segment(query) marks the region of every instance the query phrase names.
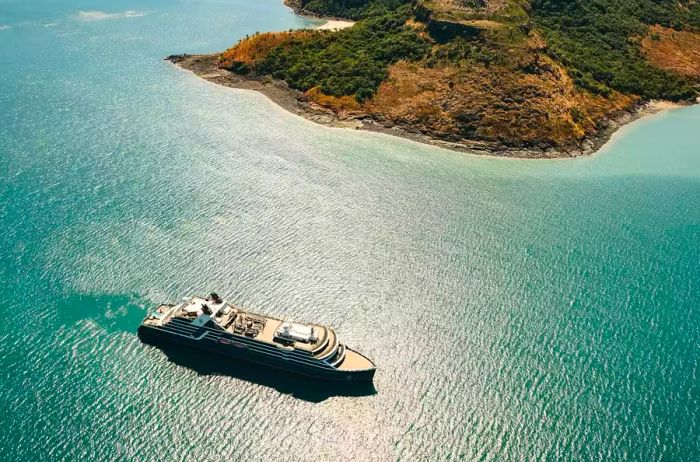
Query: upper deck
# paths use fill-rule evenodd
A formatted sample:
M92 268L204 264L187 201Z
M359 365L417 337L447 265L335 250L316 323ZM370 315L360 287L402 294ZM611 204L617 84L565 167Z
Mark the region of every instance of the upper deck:
M177 318L184 319L199 327L207 326L222 329L232 334L252 338L285 349L302 351L315 356L319 359L323 359L333 354L338 349L338 340L332 328L315 324L293 323L283 321L279 319L245 311L215 296L207 298L195 297L183 300L179 305L161 305L143 321L145 325L156 326L162 326Z

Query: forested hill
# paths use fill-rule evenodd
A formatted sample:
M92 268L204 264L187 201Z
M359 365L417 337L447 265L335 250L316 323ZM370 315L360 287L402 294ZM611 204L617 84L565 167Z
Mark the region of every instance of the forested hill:
M372 16L384 14L395 9L404 4L412 3L412 0L288 0L289 4L294 7L319 16L344 18L354 20L358 20Z
M600 132L609 118L646 100L693 101L698 95L700 76L700 1L694 0L288 0L297 11L356 20L355 26L339 31L297 31L257 34L241 41L222 55L219 66L244 74L267 75L286 81L290 87L304 92L313 101L346 116L367 116L387 125L396 124L446 141L479 140L510 146L571 147Z
M664 71L662 63L655 63L646 57L641 39L651 34L653 40L660 41L661 37L650 32L650 26L658 25L670 30L700 32L700 2L672 0L622 0L570 1L536 0L532 2L532 15L536 26L542 30L549 46L548 53L563 63L574 77L580 87L596 92L606 92L608 88L649 98L682 99L692 97L695 92L689 79L678 77L676 73Z

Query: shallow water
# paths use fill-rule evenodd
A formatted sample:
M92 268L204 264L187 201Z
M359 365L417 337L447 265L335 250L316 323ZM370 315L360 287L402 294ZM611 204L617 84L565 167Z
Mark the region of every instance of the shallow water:
M634 123L595 157L572 160L538 161L491 159L454 153L381 135L320 127L283 111L258 94L215 87L162 61L168 53L220 51L247 33L302 27L320 23L293 16L278 0L98 1L0 0L0 263L1 327L0 460L268 460L272 458L386 460L452 459L695 460L700 453L698 370L700 259L700 107L672 111ZM215 290L242 306L268 314L333 324L345 342L365 353L378 364L374 396L340 396L298 383L171 354L142 344L134 333L146 310L155 303Z

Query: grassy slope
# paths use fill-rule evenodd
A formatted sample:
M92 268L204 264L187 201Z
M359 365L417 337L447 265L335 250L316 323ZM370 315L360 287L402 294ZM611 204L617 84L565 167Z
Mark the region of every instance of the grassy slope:
M657 67L668 70L676 74L692 79L700 79L700 35L685 31L678 31L658 25L651 27L648 34L641 42L642 50L646 58Z
M346 18L354 20L359 20L371 17L375 17L394 10L403 5L412 3L412 0L291 0L291 4L295 5L299 8L312 12L321 16Z
M687 79L654 66L645 59L638 41L647 34L649 25L657 23L679 29L699 29L700 5L692 1L666 0L599 0L577 1L532 0L533 16L537 24L544 32L550 47L550 53L567 67L578 85L591 91L605 94L611 89L639 95L646 98L659 98L678 100L691 98L696 92Z
M693 0L297 0L299 6L319 14L346 17L359 21L354 27L337 32L295 32L258 35L243 41L222 55L222 67L273 76L306 93L315 102L340 111L366 113L388 123L397 123L438 138L454 141L465 139L491 141L510 146L568 147L597 131L606 117L632 105L640 99L688 99L697 95L698 76L687 72L696 50L681 50L677 61L661 64L658 57L674 43L696 44L700 27L700 5ZM650 24L658 20L664 27L685 30L682 41L671 33L654 35L655 42L649 45ZM657 41L669 46L655 46Z

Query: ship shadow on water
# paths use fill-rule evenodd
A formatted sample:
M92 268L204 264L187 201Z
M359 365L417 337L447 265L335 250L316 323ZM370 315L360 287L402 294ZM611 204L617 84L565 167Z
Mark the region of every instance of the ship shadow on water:
M139 335L142 341L161 350L172 363L192 370L201 376L216 375L226 376L272 388L280 392L308 402L318 403L335 396L348 397L374 396L377 392L372 382L360 383L348 383L317 380L310 378L256 365L252 363L209 352L204 353L169 342L150 338Z

